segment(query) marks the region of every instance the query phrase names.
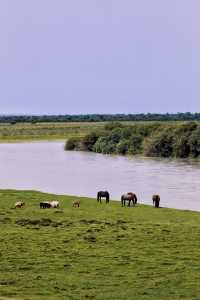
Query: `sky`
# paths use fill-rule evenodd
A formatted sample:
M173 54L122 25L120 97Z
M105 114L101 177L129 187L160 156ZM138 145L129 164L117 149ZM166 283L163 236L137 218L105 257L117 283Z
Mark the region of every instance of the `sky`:
M72 114L101 113L133 113L200 112L200 20L199 16L200 6L200 0L48 0L0 0L0 114Z

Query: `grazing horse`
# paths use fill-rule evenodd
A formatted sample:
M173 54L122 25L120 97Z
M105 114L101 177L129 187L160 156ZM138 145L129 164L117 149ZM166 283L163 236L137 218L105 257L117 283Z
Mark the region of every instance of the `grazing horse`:
M153 206L155 206L157 209L159 207L160 197L159 195L154 195L152 196Z
M40 202L40 208L46 209L47 208L51 208L51 206L50 202Z
M137 205L137 198L136 194L132 193L133 192L129 192L127 193L122 195L121 198L121 202L122 206L126 206L126 201L129 201L128 206L130 206L131 200L134 207L136 203Z
M20 201L15 203L15 208L22 208L25 204L25 202Z
M101 203L101 199L104 198L106 198L106 203L109 203L110 197L109 192L107 191L99 191L97 194L97 201Z
M80 206L80 201L73 201L73 203L72 207L78 208L77 207L79 208Z
M51 201L50 204L52 208L59 208L59 202L57 201Z

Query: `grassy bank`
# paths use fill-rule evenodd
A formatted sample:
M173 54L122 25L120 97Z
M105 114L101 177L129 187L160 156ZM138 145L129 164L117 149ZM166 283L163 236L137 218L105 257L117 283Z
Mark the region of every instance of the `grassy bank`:
M81 208L72 208L72 201L76 197L64 196L58 196L31 191L0 190L0 223L1 234L0 253L0 297L5 297L28 300L93 299L120 299L155 300L199 299L200 289L199 283L200 277L200 242L199 238L200 230L200 213L170 209L157 209L148 206L140 205L134 208L122 208L118 202L111 202L108 206L104 203L100 205L92 199L81 198ZM50 209L45 210L39 209L39 201L59 199L61 206L59 210ZM22 209L12 209L17 200L25 200L26 206Z
M67 122L69 123L38 123L34 124L30 123L4 124L5 123L0 124L0 142L13 142L18 141L51 140L55 140L72 138L76 137L80 138L90 133L92 129L96 130L104 126L104 123L76 122L71 122L73 123Z

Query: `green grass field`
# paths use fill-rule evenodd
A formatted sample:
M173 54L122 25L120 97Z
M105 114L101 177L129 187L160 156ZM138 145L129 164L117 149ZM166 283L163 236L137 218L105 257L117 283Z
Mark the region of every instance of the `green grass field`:
M67 196L58 196L32 191L0 190L1 203L0 208L0 299L46 300L79 299L91 299L114 300L118 299L157 300L200 299L200 213L161 208L157 209L149 206L141 205L129 208L122 208L118 202L114 202L98 204L94 199L81 198L81 208L72 208L72 201L77 197ZM59 199L61 205L60 209L39 209L39 201ZM21 209L14 209L14 202L25 199L26 205Z
M18 123L13 125L11 124L3 124L5 123L0 124L0 142L9 142L43 140L53 140L66 139L70 137L81 137L87 134L92 130L96 130L103 127L105 123L77 122L67 122L65 123L38 123L34 124L30 123Z

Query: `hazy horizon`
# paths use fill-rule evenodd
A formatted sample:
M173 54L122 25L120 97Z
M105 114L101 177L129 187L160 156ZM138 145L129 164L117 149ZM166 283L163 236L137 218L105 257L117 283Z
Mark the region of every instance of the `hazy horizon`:
M11 1L1 0L0 5L0 34L1 38L0 59L0 78L1 82L0 97L0 115L17 115L98 114L116 114L196 112L200 111L200 90L199 86L200 68L199 54L200 50L199 32L200 24L199 16L200 4L197 0L170 0L166 1L154 0L150 1L146 0L103 0L99 1L91 0L80 1L50 0L15 0Z

